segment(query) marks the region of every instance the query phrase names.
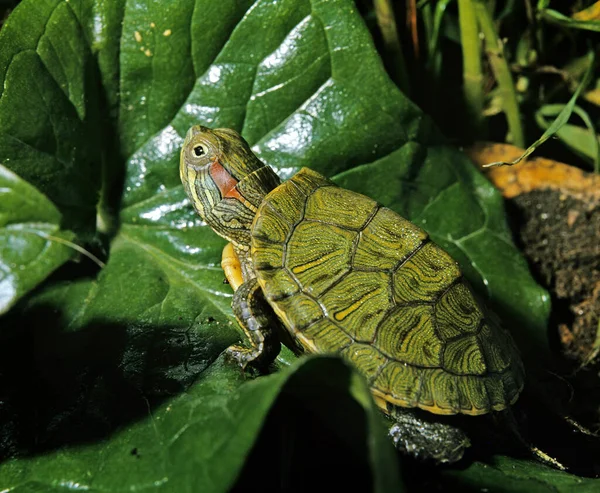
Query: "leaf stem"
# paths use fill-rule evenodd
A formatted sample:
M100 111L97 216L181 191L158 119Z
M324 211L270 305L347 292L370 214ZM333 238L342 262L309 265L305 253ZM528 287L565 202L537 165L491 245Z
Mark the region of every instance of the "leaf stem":
M509 129L512 139L512 143L517 146L523 148L525 144L523 129L520 117L519 108L514 82L507 62L504 53L502 41L498 37L494 25L492 17L484 1L482 0L474 0L473 4L477 17L478 22L484 36L485 48L498 84L498 91L501 96L503 104L503 110L506 116Z
M458 0L460 32L463 62L463 92L469 118L469 127L474 138L481 138L485 136L483 109L484 103L483 78L479 29L477 18L472 0Z

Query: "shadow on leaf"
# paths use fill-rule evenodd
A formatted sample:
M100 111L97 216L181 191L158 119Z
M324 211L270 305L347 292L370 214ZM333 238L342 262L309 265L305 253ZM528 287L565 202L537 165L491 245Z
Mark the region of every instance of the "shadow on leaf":
M202 336L202 330L185 330L166 327L128 326L97 320L77 331L69 332L61 314L51 307L42 305L4 320L5 325L20 325L20 331L4 341L0 350L0 424L0 452L2 459L17 455L40 454L59 447L93 442L104 439L117 429L142 418L166 399L184 392L211 363L224 347L221 340Z

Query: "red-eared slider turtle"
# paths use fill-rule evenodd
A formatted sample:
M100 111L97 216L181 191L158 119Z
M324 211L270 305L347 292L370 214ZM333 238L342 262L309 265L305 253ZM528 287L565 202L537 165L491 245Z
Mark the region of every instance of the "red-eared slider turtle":
M232 308L250 345L233 345L226 352L241 365L267 365L278 355L281 340L292 339L294 348L311 353L336 353L354 364L367 380L378 405L398 423L389 431L398 447L417 455L449 461L459 458L466 443L464 436L452 427L419 417L430 413L408 412L403 408L417 408L439 415L480 415L505 409L515 402L523 386L524 369L511 337L476 299L455 261L429 238L426 232L372 199L339 187L312 169L304 168L283 184L273 170L255 156L243 138L234 130L194 126L189 130L181 153L180 174L185 189L198 214L220 235L230 241L224 251L222 266L234 291ZM424 442L418 437L428 435Z

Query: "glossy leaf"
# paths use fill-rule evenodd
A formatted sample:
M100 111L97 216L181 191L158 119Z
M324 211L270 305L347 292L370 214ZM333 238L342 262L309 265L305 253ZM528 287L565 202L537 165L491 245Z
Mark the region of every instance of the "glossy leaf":
M5 312L25 294L36 286L76 253L66 245L73 235L69 232L60 229L61 214L47 198L32 186L4 167L0 165L0 314Z
M27 2L17 6L0 32L0 152L5 166L37 188L52 201L62 215L65 227L89 234L94 228L103 157L102 135L103 129L98 120L99 108L94 71L94 62L87 40L83 34L75 3L41 0L28 6Z
M191 0L169 3L156 0L25 0L15 11L0 34L0 74L4 81L0 112L0 150L10 153L9 168L42 190L84 243L97 223L110 240L107 265L98 274L69 265L3 320L5 327L26 327L0 347L2 451L13 458L0 467L0 482L19 491L47 491L77 485L106 492L139 489L224 491L240 473L240 481L263 472L264 455L254 462L250 450L261 451L270 422L300 430L300 440L318 442L325 431L350 445L337 447L360 455L378 491L397 488L396 464L361 380L336 361L320 360L248 383L236 367L222 363L218 354L237 339L230 308L231 294L218 263L224 242L195 216L179 182L178 155L186 130L194 123L240 129L258 155L285 177L307 165L395 208L425 227L458 258L470 278L527 339L540 345L548 308L547 299L528 274L507 233L501 198L460 153L447 145L427 117L397 90L385 73L360 16L350 0L227 1ZM294 422L292 416L308 407L321 427L311 428L303 415ZM305 470L311 460L304 454L285 466ZM356 415L361 424L354 429L343 420ZM291 394L293 400L278 414L276 402L285 402ZM36 86L34 103L26 99Z
M494 458L489 464L476 462L463 471L447 471L445 475L449 478L448 487L463 489L475 488L481 491L484 490L490 493L564 493L576 491L583 493L591 493L597 491L600 486L599 479L583 478L564 472L556 470L538 463L498 456Z

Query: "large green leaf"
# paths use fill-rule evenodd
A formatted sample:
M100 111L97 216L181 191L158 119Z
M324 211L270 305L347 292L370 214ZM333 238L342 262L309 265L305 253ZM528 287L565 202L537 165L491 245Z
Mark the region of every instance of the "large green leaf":
M265 419L277 401L293 398L303 404L296 418L310 420L310 414L339 423L337 445L349 443L358 456L366 450L366 459L377 473L369 485L369 479L356 474L347 481L367 481L367 487L379 492L400 491L399 474L391 442L386 439L377 411L370 398L367 386L357 374L337 359L313 358L271 376L247 382L236 368L219 360L212 365L193 386L175 398L153 410L148 409L146 418L121 429L106 440L99 440L91 444L59 450L28 460L9 460L0 466L1 485L11 491L57 491L69 485L91 491L118 492L150 487L155 491L198 492L226 492L232 486L241 470L249 450L259 437ZM315 461L326 459L331 467L328 476L319 478L323 485L344 482L333 466L348 467L342 460L353 460L347 456L335 460L318 451L309 451ZM272 459L272 463L261 464L255 481L263 488L270 484L267 475L276 477L279 464ZM273 458L280 453L288 453L290 460L303 460L299 454L305 453L303 439L299 437L291 450L272 449ZM325 373L329 376L325 381L321 376Z
M96 64L82 30L81 23L69 2L24 2L12 13L0 32L0 129L0 152L4 165L36 187L52 201L63 215L63 222L67 227L87 231L94 229L103 155L102 137L104 128L98 121L99 105L97 94Z
M599 483L597 479L583 478L530 461L516 460L511 458L498 456L494 458L488 463L475 462L463 471L446 471L447 480L452 487L464 491L486 491L490 493L568 493L572 492L589 493L598 491Z
M72 256L75 251L65 246L73 235L60 229L60 213L48 199L32 186L0 164L0 314L5 312L25 294L37 285Z
M223 242L194 215L179 182L177 162L180 145L189 125L230 126L242 131L258 155L285 177L306 165L336 178L343 185L368 194L418 222L458 258L467 275L529 346L545 347L543 334L548 308L547 296L532 280L506 229L500 196L457 151L445 145L428 118L396 89L384 72L362 20L349 0L220 1L182 0L174 4L152 0L25 0L13 13L0 33L0 147L6 166L43 192L63 216L63 226L74 230L80 243L87 242L97 223L110 240L107 265L98 273L68 265L3 320L3 327L24 326L0 347L3 453L17 456L0 469L0 485L45 491L78 483L103 492L153 487L180 492L183 483L209 485L202 491L221 491L232 483L253 446L265 455L254 464L272 463L272 452L255 442L264 423L278 413L269 412L290 373L245 385L239 370L215 361L222 350L237 339L230 310L231 291L222 281L219 259ZM318 378L338 389L319 414L327 429L336 430L344 412L333 410L335 403L369 400L355 385L336 384L332 371L297 371L296 402L315 402L305 394ZM368 417L368 454L358 436L349 439L353 450L361 446L375 485L395 483L386 446ZM245 423L235 430L223 404L242 397L258 408L240 407L234 415ZM212 418L191 420L198 398ZM292 466L301 469L311 466L311 455L294 458ZM211 455L209 446L220 441L232 453ZM319 437L321 432L306 427L302 437ZM250 458L241 480L255 472Z

